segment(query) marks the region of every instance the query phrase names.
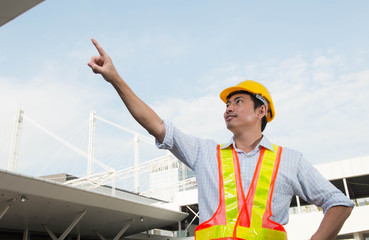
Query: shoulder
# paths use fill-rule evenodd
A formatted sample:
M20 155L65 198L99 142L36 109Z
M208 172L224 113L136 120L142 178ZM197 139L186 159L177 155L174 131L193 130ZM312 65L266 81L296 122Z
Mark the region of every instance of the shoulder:
M173 153L179 160L183 162L192 169L196 170L200 167L205 164L206 165L210 161L216 156L217 144L214 140L209 139L205 139L193 136L194 135L184 133L173 125L170 121L164 121L166 128L166 134L163 142L156 145L162 149L167 149Z
M295 169L297 170L298 166L302 163L301 162L305 161L301 152L286 146L281 145L277 143L272 142L265 136L263 136L262 141L261 139L260 145L268 149L273 149L272 145L278 146L282 148L282 150L280 160L280 168L285 168L290 170Z
M301 152L286 146L281 145L277 143L271 142L264 136L260 144L261 145L269 149L272 149L272 145L278 146L282 148L281 157L281 163L296 165L297 164L304 160Z
M281 157L284 161L288 161L299 162L303 159L303 155L300 151L287 147L280 146L282 147L282 152Z
M289 179L296 179L299 174L303 171L308 171L312 166L303 156L303 155L300 151L293 149L289 147L285 147L281 146L282 147L282 151L280 160L280 164L279 171Z
M208 139L204 139L182 132L181 130L174 126L172 122L164 120L164 121L166 132L164 139L162 143L157 142L157 146L160 148L171 149L175 146L178 147L188 147L192 149L192 150L200 148L204 149L207 148L211 148L217 145L217 144L214 140Z

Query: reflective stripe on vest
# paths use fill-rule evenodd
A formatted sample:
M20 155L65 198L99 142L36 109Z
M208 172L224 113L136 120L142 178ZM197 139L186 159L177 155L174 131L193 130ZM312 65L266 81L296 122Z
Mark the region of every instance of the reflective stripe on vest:
M278 170L282 148L273 144L274 152L264 148L260 151L260 156L254 174L247 197L244 197L237 153L232 146L222 149L218 146L219 187L220 204L217 210L211 219L199 225L196 229L195 236L196 240L223 239L227 239L270 240L286 240L287 236L283 226L270 220L271 212L271 204L274 184Z

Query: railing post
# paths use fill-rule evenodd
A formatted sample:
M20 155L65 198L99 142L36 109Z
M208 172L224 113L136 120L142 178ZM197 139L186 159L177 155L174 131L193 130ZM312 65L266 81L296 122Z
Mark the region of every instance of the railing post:
M343 178L343 182L346 196L350 199L350 196L347 184L347 179L345 178Z
M139 136L140 135L136 134L134 136L134 169L134 184L136 193L139 193L140 188L139 183L139 175L137 167L139 163Z
M87 174L89 175L93 174L94 170L94 161L95 143L95 138L96 120L96 112L93 110L90 111L89 126L89 134L88 153L88 159Z
M22 125L23 121L23 116L24 112L21 108L20 110L18 110L15 120L15 123L13 131L12 142L11 148L8 165L8 170L11 171L15 171L16 169L18 156L20 139Z
M296 200L298 209L298 213L301 214L301 209L300 200L298 196L296 196Z

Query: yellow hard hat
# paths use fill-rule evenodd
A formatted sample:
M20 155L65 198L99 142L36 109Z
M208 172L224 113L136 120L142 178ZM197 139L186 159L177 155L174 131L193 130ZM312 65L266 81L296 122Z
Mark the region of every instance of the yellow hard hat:
M267 100L268 104L267 122L269 122L273 120L275 113L275 111L271 95L267 89L261 84L255 81L251 80L247 80L240 83L235 86L224 89L220 94L220 97L223 102L227 103L228 99L226 98L232 93L238 91L245 91L256 94L260 95L265 99Z

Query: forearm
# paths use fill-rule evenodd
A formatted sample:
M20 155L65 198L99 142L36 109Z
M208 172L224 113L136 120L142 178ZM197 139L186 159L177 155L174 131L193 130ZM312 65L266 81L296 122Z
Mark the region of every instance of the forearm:
M323 219L316 233L312 236L311 240L334 240L337 235L342 227L344 223L351 213L352 209L351 207L341 206L335 206L331 208L325 213L325 214Z
M99 56L92 57L88 65L93 71L95 73L101 74L107 82L110 82L114 87L123 101L129 111L134 118L152 135L159 141L161 142L164 140L165 132L165 126L163 122L155 112L139 98L135 94L125 82L119 75L115 68L111 59L94 39L91 39L99 53Z
M116 90L119 95L129 111L138 123L142 126L152 135L159 141L161 142L164 140L165 132L165 128L164 123L160 117L144 102L137 96L119 75L117 74L110 82Z

